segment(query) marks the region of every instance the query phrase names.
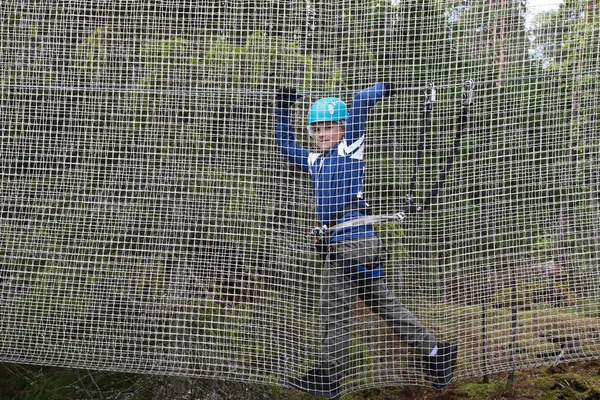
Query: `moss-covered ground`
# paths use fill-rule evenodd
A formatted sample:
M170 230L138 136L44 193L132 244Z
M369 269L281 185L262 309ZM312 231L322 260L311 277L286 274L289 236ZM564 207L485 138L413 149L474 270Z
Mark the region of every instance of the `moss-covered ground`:
M251 384L127 374L8 364L0 364L0 400L78 400L82 399L179 400L269 399L310 400L316 398L294 390ZM600 400L600 360L520 371L513 374L498 374L482 378L462 380L451 384L443 391L436 391L423 387L396 387L372 389L342 396L341 400L453 400L466 399L547 400Z

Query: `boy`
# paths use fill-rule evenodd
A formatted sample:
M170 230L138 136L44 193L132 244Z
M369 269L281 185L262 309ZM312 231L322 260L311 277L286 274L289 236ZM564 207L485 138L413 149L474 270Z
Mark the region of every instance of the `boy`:
M400 339L422 354L434 381L433 388L443 389L452 379L457 357L458 343L439 343L399 301L386 286L383 267L380 261L381 241L372 225L358 225L335 230L335 225L367 215L369 211L362 192L365 164L363 159L365 126L368 110L373 107L384 97L394 95L396 91L393 84L378 83L357 93L349 109L340 98L329 97L318 100L310 108L307 120L309 131L320 152L312 152L297 144L293 132L290 107L301 97L294 89L279 89L275 103L277 144L282 153L293 163L311 175L312 187L316 202L316 211L322 225L331 228L323 250L324 262L321 295L321 316L325 332L322 341L322 364L301 377L289 380L291 385L310 394L326 398L336 398L339 394L339 383L347 363L353 298L358 295L370 309L382 317Z

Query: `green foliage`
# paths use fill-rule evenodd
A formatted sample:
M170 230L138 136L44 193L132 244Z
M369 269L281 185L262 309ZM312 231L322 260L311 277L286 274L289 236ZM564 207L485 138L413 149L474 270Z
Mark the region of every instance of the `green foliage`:
M77 47L79 63L80 67L85 74L89 76L98 76L102 74L102 69L106 66L108 54L107 55L106 41L109 39L112 28L108 26L97 27L93 34L84 39Z

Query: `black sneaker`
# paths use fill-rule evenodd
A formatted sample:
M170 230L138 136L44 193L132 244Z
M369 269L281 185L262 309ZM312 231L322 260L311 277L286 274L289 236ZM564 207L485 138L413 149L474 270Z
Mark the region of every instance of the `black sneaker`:
M312 395L328 399L336 399L339 395L339 387L338 380L331 377L329 371L326 369L313 369L303 376L299 378L292 378L288 381L290 385L296 388Z
M431 386L435 389L440 390L449 384L453 377L458 353L458 342L452 343L439 343L437 354L434 356L424 356L424 359L428 366L430 374L434 379Z

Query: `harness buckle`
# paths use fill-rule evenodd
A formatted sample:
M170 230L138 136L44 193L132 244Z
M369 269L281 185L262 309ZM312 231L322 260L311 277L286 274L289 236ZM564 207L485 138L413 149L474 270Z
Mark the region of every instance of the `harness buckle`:
M472 104L473 98L473 94L475 83L473 80L469 79L469 80L464 81L462 85L462 105L466 107L470 106Z
M311 235L314 236L315 246L315 250L319 253L324 260L330 250L329 237L327 233L328 228L326 224L321 227L314 228L311 232Z
M433 82L428 82L426 85L425 96L424 107L424 111L428 112L432 111L432 105L436 100L436 90L435 86Z
M317 240L322 238L325 236L328 229L327 225L321 225L323 226L312 229L310 234L316 238Z
M399 222L405 219L407 215L406 214L404 211L399 211L395 216L396 218Z

